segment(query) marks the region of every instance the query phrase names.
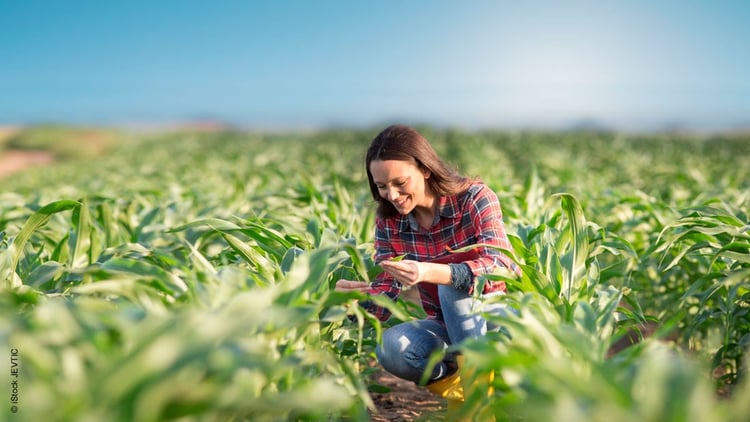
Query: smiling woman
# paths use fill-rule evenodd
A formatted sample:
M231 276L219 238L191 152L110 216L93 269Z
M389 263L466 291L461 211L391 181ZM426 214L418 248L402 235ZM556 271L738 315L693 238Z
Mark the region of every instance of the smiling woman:
M434 215L434 198L425 196L425 182L431 175L426 171L409 162L396 160L376 160L371 163L370 167L373 180L381 197L386 199L396 210L400 214L408 215L411 211L415 211L415 216L422 227L429 228L432 223Z
M502 268L512 271L518 270L514 262L498 250L512 250L506 234L497 195L481 182L461 175L441 159L426 139L414 129L404 125L394 125L385 129L374 138L367 152L365 161L371 194L377 205L375 259L384 270L372 284L358 281L339 280L335 286L338 291L362 291L374 295L384 295L394 300L410 287L417 286L427 319L404 322L386 330L376 351L379 362L389 372L401 378L420 384L449 401L449 412L455 412L463 401L463 387L459 369L465 369L455 353L445 353L440 362L432 368L430 361L433 353L440 352L467 339L485 335L488 329L493 329L479 313L485 296L505 292L505 284L501 281L487 281L480 292L475 292L477 277ZM361 305L381 320L386 321L391 314L385 309L367 302ZM484 306L483 312L501 314L503 309ZM451 252L463 248L471 249L470 253L458 254ZM404 256L403 260L392 259Z

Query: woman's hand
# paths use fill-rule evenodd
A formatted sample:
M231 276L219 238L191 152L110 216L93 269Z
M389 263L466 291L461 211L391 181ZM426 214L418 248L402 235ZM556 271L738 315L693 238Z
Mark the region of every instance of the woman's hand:
M425 271L424 264L417 261L409 260L403 260L401 261L383 261L379 264L384 270L384 271L392 276L405 287L409 288L424 280Z
M363 293L367 293L372 289L371 285L367 282L357 281L353 281L341 279L337 281L334 290L340 292L345 292L358 291Z

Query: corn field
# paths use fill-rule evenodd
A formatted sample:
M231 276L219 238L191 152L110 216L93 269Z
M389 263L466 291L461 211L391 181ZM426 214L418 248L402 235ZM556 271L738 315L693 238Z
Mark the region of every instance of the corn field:
M369 280L380 269L373 263L374 209L362 163L375 129L285 133L189 133L123 134L100 154L68 154L55 164L18 173L0 180L0 343L6 358L1 420L112 421L368 421L374 406L369 393L382 388L372 381L375 344L384 327L421 315L421 309L406 301L378 301L393 312L392 319L382 324L354 305L363 296L332 291L338 278ZM597 133L473 132L419 127L441 155L467 175L478 176L498 193L514 251L507 251L522 269L521 277L499 272L483 278L506 280L509 294L495 299L516 310L501 318L490 316L503 330L457 346L481 374L493 373L491 396L483 384L466 393L465 413L493 412L498 420L549 421L750 421L750 382L747 377L750 318L750 141L746 136L700 137Z

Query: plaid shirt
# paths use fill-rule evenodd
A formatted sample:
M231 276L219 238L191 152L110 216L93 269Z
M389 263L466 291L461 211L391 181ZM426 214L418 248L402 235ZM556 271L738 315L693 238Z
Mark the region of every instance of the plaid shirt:
M511 250L512 248L505 231L500 204L496 195L489 187L481 183L475 183L465 192L457 195L440 198L439 210L435 218L435 222L430 229L421 228L413 215L399 215L393 218L376 218L375 261L378 262L402 255L406 255L405 259L423 262L436 260L447 256L453 250L476 244L487 244ZM515 272L519 271L515 263L499 251L485 247L474 248L477 259L465 261L475 278L469 292L472 294L477 275L490 273L499 266L508 268ZM436 284L422 282L417 285L423 307L429 318L442 320ZM387 273L380 273L372 284L371 294L384 294L394 300L401 294L401 284ZM383 322L389 318L390 312L371 303L366 303L365 308ZM505 283L486 281L482 294L486 294L505 291Z

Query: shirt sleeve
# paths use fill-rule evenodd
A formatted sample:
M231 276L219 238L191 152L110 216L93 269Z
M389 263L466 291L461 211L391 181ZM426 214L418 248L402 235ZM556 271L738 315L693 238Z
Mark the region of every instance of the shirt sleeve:
M374 259L376 263L395 257L396 253L391 245L391 235L390 231L382 219L376 219L375 245L375 255ZM401 285L389 274L382 272L375 279L371 284L371 290L368 292L372 295L384 295L395 301L401 293ZM369 312L382 321L386 321L391 315L390 311L369 301L365 301L361 305Z
M512 250L504 225L502 211L496 194L487 185L479 185L478 192L470 197L465 212L469 213L475 232L477 243L489 245L507 250ZM519 274L519 268L511 259L501 252L490 247L483 247L478 248L480 258L465 262L470 268L475 280L478 275L492 273L497 267L504 267ZM489 285L485 286L484 291L492 290L491 281L487 281ZM473 293L475 282L469 286L469 293Z

